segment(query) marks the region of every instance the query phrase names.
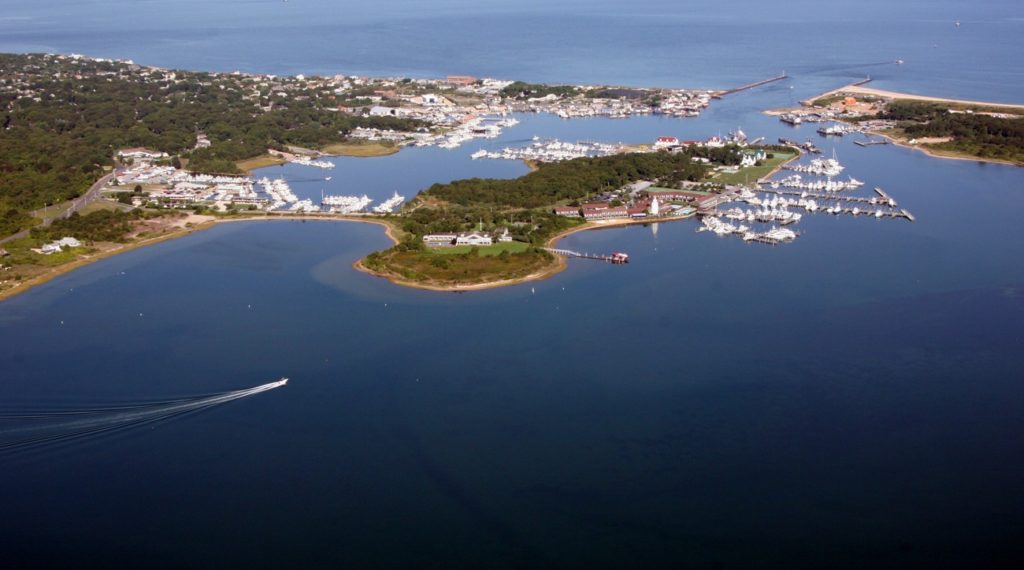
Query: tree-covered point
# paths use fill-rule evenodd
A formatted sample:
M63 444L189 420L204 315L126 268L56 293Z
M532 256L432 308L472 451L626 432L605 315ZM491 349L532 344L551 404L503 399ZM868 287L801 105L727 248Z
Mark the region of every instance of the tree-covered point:
M911 101L893 101L878 117L896 121L908 138L951 137L951 141L935 144L935 148L967 154L983 158L992 158L1024 163L1024 117L1007 118L979 112L969 112L965 109L955 109L951 113L949 104Z
M582 158L556 163L542 163L537 170L515 180L478 178L459 180L444 184L435 184L422 193L424 198L436 198L452 204L522 208L535 208L584 198L590 195L619 188L634 181L667 178L673 181L698 181L704 177L706 167L692 161L689 154L657 152L621 154L596 158Z

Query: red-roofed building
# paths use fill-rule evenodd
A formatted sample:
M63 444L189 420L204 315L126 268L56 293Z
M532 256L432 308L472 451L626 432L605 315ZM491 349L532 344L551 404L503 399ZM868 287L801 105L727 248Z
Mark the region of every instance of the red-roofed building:
M583 213L583 217L588 220L606 219L613 218L620 218L629 217L628 208L624 207L609 207L598 209L588 209L584 208Z
M560 216L571 217L580 217L580 207L553 207L553 213Z
M666 148L679 145L679 141L677 137L667 136L658 136L653 147L658 148Z

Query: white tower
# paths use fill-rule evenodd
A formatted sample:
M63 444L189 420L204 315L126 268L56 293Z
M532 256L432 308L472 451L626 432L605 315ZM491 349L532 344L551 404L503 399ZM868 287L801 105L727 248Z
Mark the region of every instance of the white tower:
M649 214L656 217L659 213L659 205L656 197L654 197L649 207Z

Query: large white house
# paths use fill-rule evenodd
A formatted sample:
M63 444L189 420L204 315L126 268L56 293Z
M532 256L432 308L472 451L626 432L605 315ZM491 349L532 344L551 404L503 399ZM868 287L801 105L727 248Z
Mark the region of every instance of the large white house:
M459 233L456 239L456 245L475 245L479 246L484 245L492 245L493 241L491 236L486 235L475 232L469 233Z

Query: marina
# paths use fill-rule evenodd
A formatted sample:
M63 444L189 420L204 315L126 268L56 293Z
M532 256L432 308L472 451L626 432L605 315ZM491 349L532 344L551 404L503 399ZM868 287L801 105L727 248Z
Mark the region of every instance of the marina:
M367 208L373 200L364 194L360 196L332 195L324 195L321 199L321 206L325 207L329 212L335 213L348 214L360 212Z
M390 213L401 206L405 200L405 197L401 195L396 191L391 198L374 207L373 208L373 212L381 214Z
M574 143L560 141L556 139L542 140L535 136L534 139L528 146L519 148L507 147L499 151L478 150L470 156L474 160L483 158L490 159L517 160L529 160L541 162L554 162L586 157L608 156L622 151L622 147L618 145L587 141L578 141Z

